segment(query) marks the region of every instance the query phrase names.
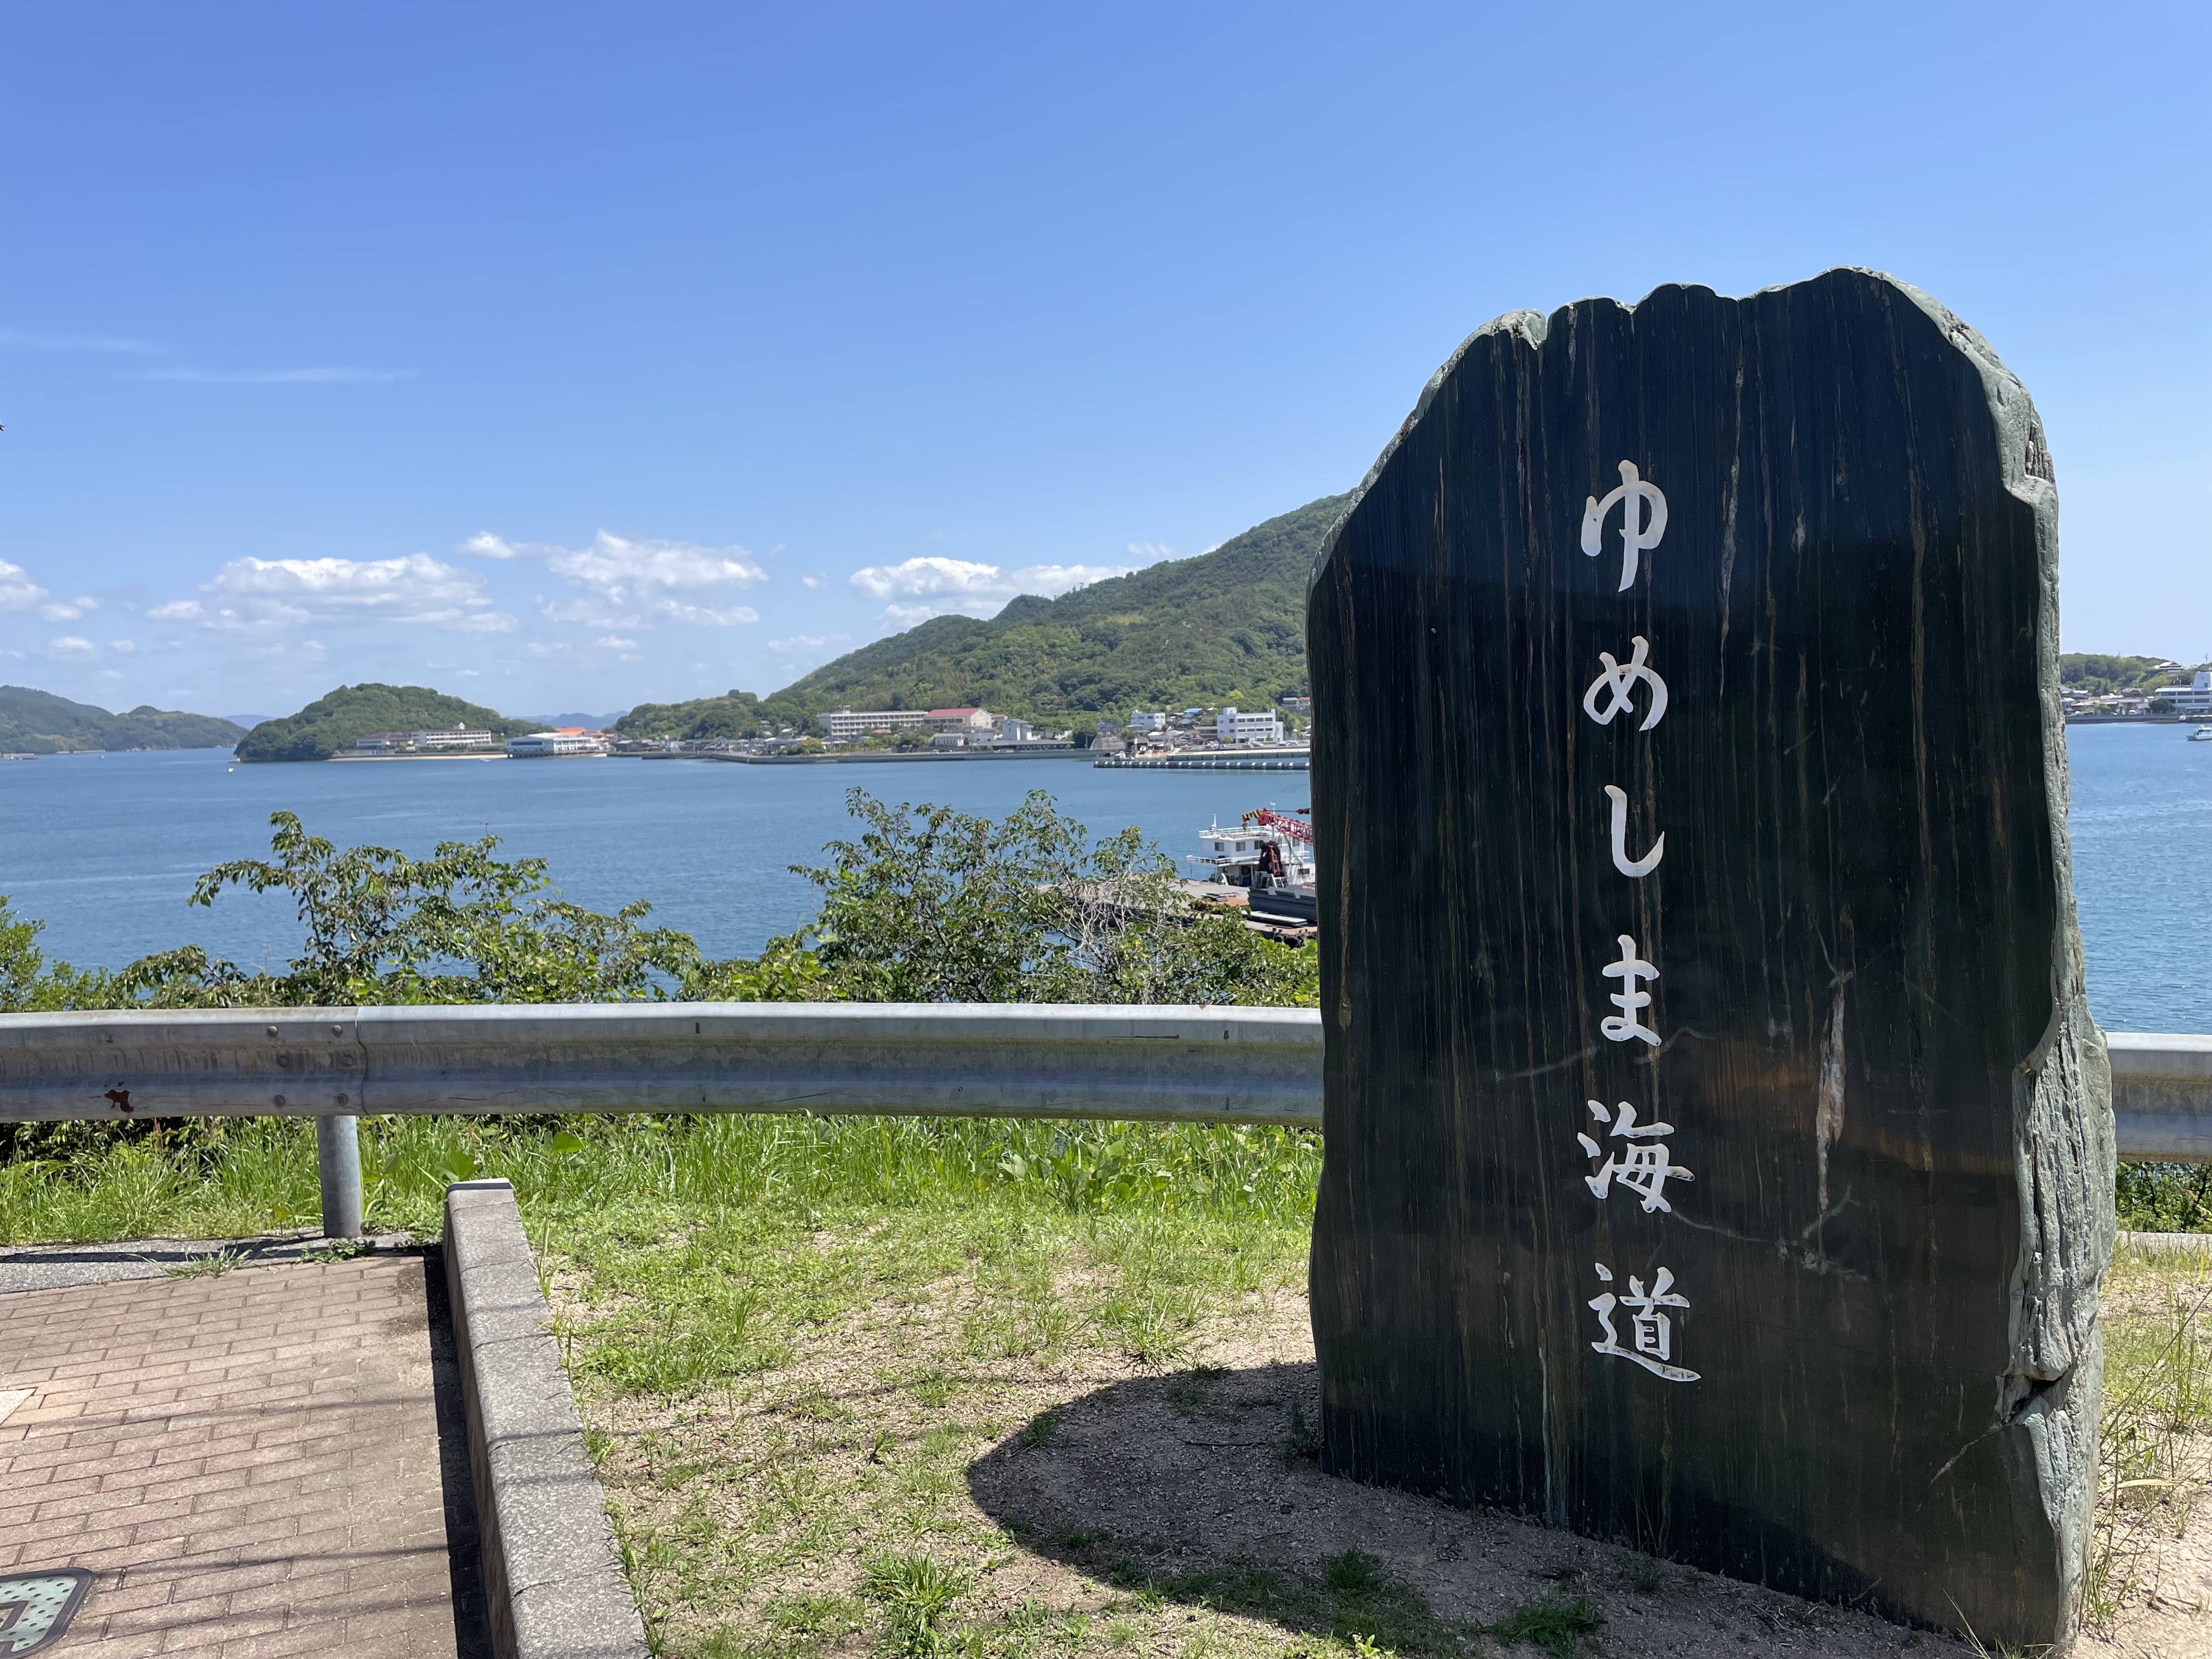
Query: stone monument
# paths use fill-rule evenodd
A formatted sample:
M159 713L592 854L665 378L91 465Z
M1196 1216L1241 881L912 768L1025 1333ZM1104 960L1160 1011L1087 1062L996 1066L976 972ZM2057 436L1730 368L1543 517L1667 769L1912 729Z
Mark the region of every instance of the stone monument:
M1844 269L1737 301L1693 286L1502 318L1474 333L1433 378L1325 547L1309 599L1326 1063L1326 1147L1310 1275L1328 1469L1501 1508L1758 1583L2008 1643L2069 1640L2088 1542L2101 1370L2097 1299L2112 1243L2113 1143L2105 1047L2086 1006L2066 839L2054 472L2031 401L1980 337L1926 295L1876 272Z

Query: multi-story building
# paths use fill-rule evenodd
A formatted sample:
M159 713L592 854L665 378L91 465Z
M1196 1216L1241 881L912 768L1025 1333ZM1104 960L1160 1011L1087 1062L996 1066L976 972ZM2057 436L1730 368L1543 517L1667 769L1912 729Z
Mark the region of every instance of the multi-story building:
M996 722L996 718L988 710L978 707L931 709L927 715L927 723L938 732L955 732L969 734L988 734Z
M533 733L508 739L505 747L509 758L546 757L606 754L609 747L603 733L578 728L567 728L550 732Z
M2166 686L2149 694L2154 699L2162 699L2171 703L2176 714L2189 719L2212 718L2212 669L2195 671L2190 686Z
M443 729L371 733L356 740L354 747L364 754L386 754L493 746L497 739L491 731L457 726Z
M1216 720L1216 740L1224 744L1249 744L1281 745L1285 737L1280 716L1273 711L1241 711L1233 706L1222 708Z
M857 711L843 708L821 715L822 722L831 740L846 741L881 732L931 726L933 716L927 710Z
M1133 710L1127 722L1127 729L1133 733L1158 732L1165 729L1169 718L1164 712Z

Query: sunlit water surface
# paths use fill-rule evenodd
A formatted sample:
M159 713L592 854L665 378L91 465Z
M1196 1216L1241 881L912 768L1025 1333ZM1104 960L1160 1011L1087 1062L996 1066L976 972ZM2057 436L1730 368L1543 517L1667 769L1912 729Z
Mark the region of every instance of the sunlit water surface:
M941 801L969 811L1000 816L1042 787L1101 835L1133 823L1180 860L1207 823L1261 805L1303 806L1310 801L1308 775L1100 771L1081 762L1047 760L901 766L759 767L684 762L425 763L235 766L220 750L60 757L0 764L0 887L21 915L44 920L48 953L84 965L113 966L187 940L245 963L281 963L296 947L300 932L288 904L233 890L205 910L185 903L195 877L218 861L265 851L269 814L287 807L339 845L374 842L422 855L438 841L497 835L507 856L541 856L567 896L598 909L646 898L659 924L684 928L715 955L750 954L811 914L816 890L787 866L818 861L823 844L851 830L843 794L856 783L889 799ZM2185 727L2071 727L2073 857L2094 1014L2109 1030L2212 1031L2212 744L2189 744Z

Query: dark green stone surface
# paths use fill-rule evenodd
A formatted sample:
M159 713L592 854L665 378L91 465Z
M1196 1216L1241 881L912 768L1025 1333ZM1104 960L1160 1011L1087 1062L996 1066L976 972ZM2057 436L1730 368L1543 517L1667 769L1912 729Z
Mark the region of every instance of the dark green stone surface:
M2112 1242L2112 1135L2102 1041L2086 1013L2064 840L2064 756L2057 697L2057 498L2033 407L1983 341L1924 295L1872 272L1843 270L1735 301L1693 287L1505 318L1473 337L1434 380L1323 553L1310 599L1327 1058L1327 1149L1311 1272L1329 1470L1498 1506L1765 1584L2008 1641L2063 1640L2085 1551L2100 1362L2094 1303ZM1587 1101L1671 1125L1666 1213L1616 1182L1599 1199L1578 1132L1622 1152ZM1595 1297L1673 1274L1668 1362L1692 1382L1600 1352ZM1667 527L1624 592L1619 506L1593 558L1581 546L1585 502L1619 486L1625 459L1665 495ZM1640 635L1669 695L1648 731L1649 686L1609 725L1584 712L1603 651L1626 665ZM1622 933L1660 970L1644 1018L1662 1041L1607 1040ZM1615 867L1607 785L1624 792L1632 860L1665 834L1664 858L1641 878Z

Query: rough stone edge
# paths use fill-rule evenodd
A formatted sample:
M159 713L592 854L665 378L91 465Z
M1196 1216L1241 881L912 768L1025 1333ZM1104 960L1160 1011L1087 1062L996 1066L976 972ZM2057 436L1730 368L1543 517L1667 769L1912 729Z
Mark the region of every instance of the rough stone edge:
M646 1659L649 1648L635 1600L618 1563L600 1486L586 1449L581 1424L549 1328L550 1319L510 1184L498 1180L453 1183L446 1192L444 1254L462 1381L493 1651L501 1659Z
M1928 294L1884 273L1867 271L1917 307L1980 374L2009 493L2033 508L2039 558L2038 674L2046 798L2058 915L2051 947L2052 1018L2036 1049L2021 1059L2015 1090L2014 1169L2019 1191L2021 1232L2008 1309L2012 1354L1996 1401L1999 1423L2024 1431L2027 1444L2007 1450L2030 1460L2036 1487L2061 1553L2057 1565L2070 1620L2077 1616L2093 1540L2104 1357L2098 1307L2116 1244L2117 1139L2107 1044L2089 1012L2070 861L2070 781L2059 691L2059 537L2055 469L2041 423L2026 388L1980 334Z
M2014 1103L2014 1170L2020 1190L2021 1237L2008 1308L2012 1352L2005 1376L1996 1379L1996 1425L2025 1431L2035 1488L2062 1554L2058 1567L2068 1609L2078 1609L2092 1540L2104 1358L2097 1310L2116 1241L2117 1140L2107 1045L2088 1012L2066 817L2071 795L2059 687L2057 497L2051 456L2031 397L1982 335L1924 291L1870 267L1835 266L1800 282L1757 290L1770 294L1843 272L1873 279L1920 311L1979 373L2002 462L2004 489L2033 509L2039 558L2038 674L2045 782L2059 917L2051 945L2052 1020L2034 1051L2021 1060ZM1324 538L1308 579L1309 595L1325 576L1350 517L1471 348L1492 334L1515 334L1538 349L1567 305L1547 315L1527 309L1507 312L1470 333L1437 370Z

